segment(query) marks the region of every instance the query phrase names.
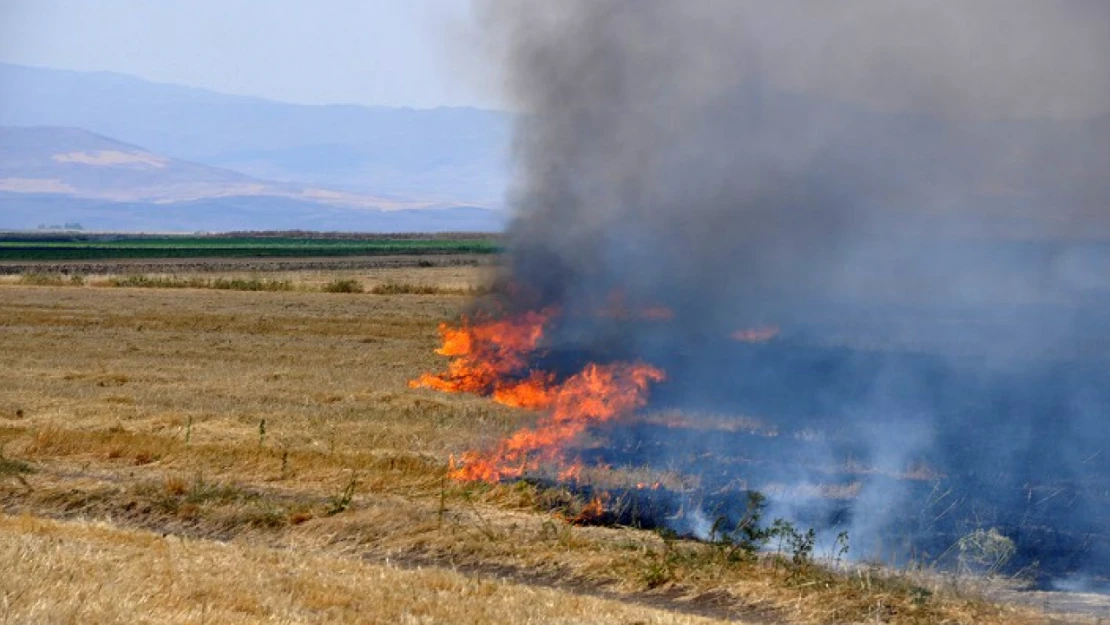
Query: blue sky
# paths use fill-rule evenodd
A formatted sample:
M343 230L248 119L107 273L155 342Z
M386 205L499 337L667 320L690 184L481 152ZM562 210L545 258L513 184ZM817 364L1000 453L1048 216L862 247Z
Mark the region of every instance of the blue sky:
M474 74L481 71L481 63L467 62L470 13L469 0L0 0L0 61L64 69L117 71L156 81L178 83L232 93L309 104L332 103L426 107L445 105L498 106L493 89L478 88L491 82Z

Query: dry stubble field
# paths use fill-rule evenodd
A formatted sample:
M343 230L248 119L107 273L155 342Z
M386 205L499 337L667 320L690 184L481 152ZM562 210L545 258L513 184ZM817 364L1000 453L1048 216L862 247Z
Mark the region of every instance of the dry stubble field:
M274 274L299 288L281 292L182 289L110 288L93 275L81 285L30 286L14 275L0 280L0 558L0 623L259 623L263 622L504 623L892 622L907 623L1039 623L1053 620L1025 609L993 605L955 586L861 569L847 575L730 560L723 550L632 529L578 527L550 509L567 496L522 483L496 486L455 484L444 477L450 455L486 445L534 416L478 398L408 389L406 382L423 371L439 370L436 325L466 307L466 296L446 294L487 281L489 267L452 266ZM338 278L356 279L366 287L387 283L436 286L445 294L318 293L317 286Z

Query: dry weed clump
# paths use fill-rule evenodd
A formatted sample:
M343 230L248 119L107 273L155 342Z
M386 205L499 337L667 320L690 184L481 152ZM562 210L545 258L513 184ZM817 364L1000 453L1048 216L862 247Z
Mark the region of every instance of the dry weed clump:
M77 274L68 275L60 273L24 273L19 276L18 280L18 284L32 286L82 286L86 283L84 276Z
M479 296L488 294L491 290L486 286L449 286L389 281L375 286L370 289L371 293L379 295L444 295L467 296Z
M266 279L257 277L245 278L207 278L194 276L190 277L135 275L110 277L101 284L105 286L121 288L155 288L178 289L206 289L248 291L291 291L295 289L292 280Z
M321 291L329 293L362 293L364 289L361 283L357 279L349 278L338 278L322 286Z
M29 458L78 456L97 459L124 461L137 465L149 464L162 458L174 450L173 441L157 436L130 432L118 425L96 431L76 431L54 426L50 426L34 431L20 447L20 452Z

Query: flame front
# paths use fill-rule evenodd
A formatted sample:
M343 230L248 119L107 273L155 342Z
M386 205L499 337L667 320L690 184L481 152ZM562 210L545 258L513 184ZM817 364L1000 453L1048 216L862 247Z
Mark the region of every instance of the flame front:
M515 317L472 324L465 318L457 328L441 322L439 329L443 344L435 353L453 358L446 372L434 375L425 373L408 384L413 388L423 387L448 392L467 392L484 395L497 395L499 391L508 392L507 384L513 385L511 376L527 367L527 357L536 350L543 336L544 325L554 313L550 310L530 312Z
M560 381L554 374L531 368L528 363L539 351L545 325L556 313L548 310L474 324L464 319L458 327L440 326L443 345L436 353L453 358L446 371L439 374L425 374L409 383L412 388L422 387L451 392L468 392L490 397L500 404L545 412L535 427L522 429L505 438L490 452L468 452L462 455L459 464L452 460L451 477L464 481L498 481L521 476L542 466L562 467L566 446L589 426L628 414L645 405L650 384L664 380L664 372L643 362L590 363L577 373ZM577 474L574 467L559 470L561 477Z

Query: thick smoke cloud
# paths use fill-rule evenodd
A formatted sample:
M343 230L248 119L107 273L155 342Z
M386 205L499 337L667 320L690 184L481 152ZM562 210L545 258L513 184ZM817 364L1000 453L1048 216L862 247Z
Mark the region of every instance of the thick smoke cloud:
M803 520L847 524L864 551L894 544L938 553L971 528L998 526L1018 543L1024 562L1039 560L1051 575L1069 574L1110 560L1106 539L1110 510L1110 181L1110 4L1099 1L981 0L957 3L864 1L776 2L637 0L481 2L479 11L491 53L504 70L507 98L521 114L517 129L507 279L518 286L508 306L591 310L618 291L629 306L666 306L675 312L671 322L650 324L573 316L551 337L553 357L642 358L667 370L671 379L656 395L656 407L755 415L797 440L734 443L776 449L777 460L732 470L750 483L817 487L846 478L858 483L856 496L821 502L784 495L777 509ZM733 330L779 324L782 338L755 347L728 340ZM690 435L667 462L695 449L733 456L748 452Z

